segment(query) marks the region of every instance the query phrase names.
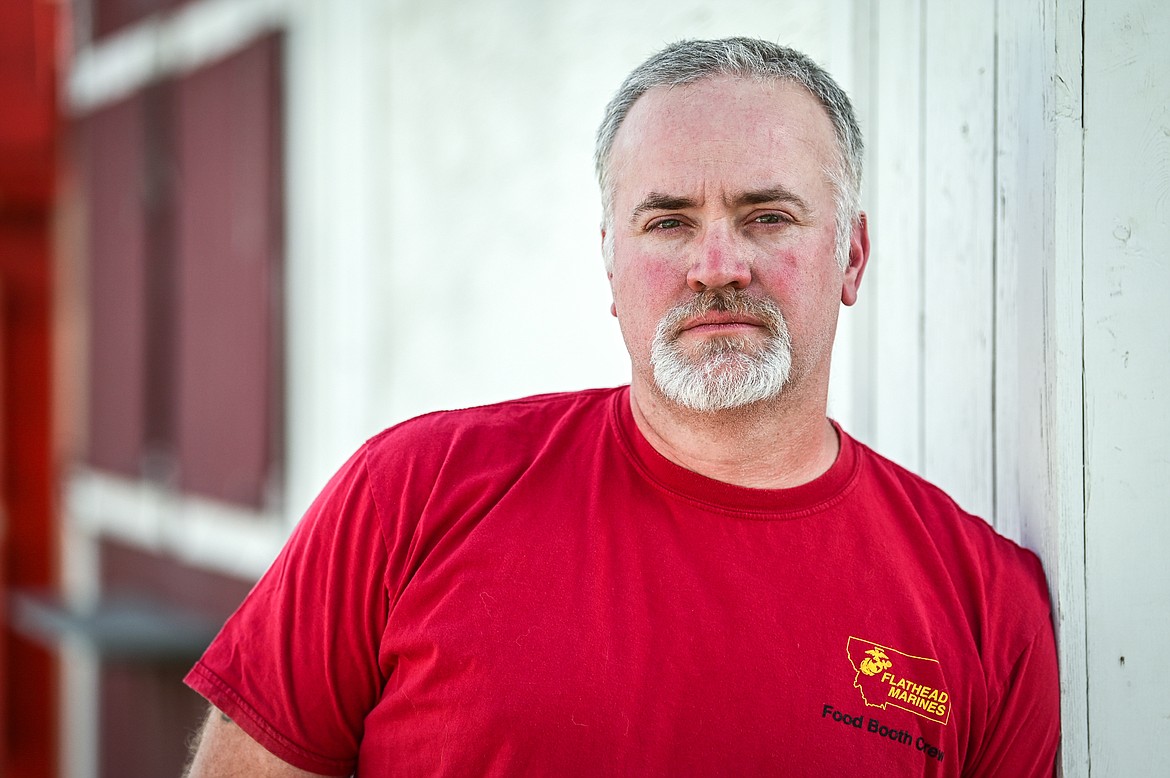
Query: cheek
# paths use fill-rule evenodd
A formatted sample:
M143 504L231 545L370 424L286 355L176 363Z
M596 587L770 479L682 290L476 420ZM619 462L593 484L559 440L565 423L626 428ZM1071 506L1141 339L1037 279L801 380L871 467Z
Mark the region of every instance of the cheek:
M648 357L649 345L665 312L682 300L687 292L684 278L681 282L677 276L677 271L671 272L660 263L639 263L621 267L614 277L614 300L619 326L628 351L636 364L643 364Z
M655 318L685 297L688 291L685 275L681 274L678 269L665 262L637 261L622 264L614 275L613 282L614 296L619 318L627 316L640 316L657 311Z
M837 318L840 308L840 290L838 285L835 293L828 285L822 283L805 288L805 296L791 301L790 308L785 311L794 342L803 344L803 348L814 353L826 352L831 348L837 325Z

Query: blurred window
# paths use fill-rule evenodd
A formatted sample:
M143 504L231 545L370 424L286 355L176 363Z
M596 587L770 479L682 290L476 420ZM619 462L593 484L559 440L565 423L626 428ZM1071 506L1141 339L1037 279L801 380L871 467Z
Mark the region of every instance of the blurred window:
M279 37L261 39L233 56L171 81L157 83L126 100L89 116L80 126L89 211L90 357L89 460L93 466L130 476L165 481L182 491L258 508L265 508L265 495L281 464L283 417L282 163Z

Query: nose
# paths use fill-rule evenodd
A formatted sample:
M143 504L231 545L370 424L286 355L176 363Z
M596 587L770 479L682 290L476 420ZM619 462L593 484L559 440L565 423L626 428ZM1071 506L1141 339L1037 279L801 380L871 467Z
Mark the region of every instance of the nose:
M750 265L746 258L747 254L741 246L737 246L733 236L728 234L726 222L717 222L707 229L696 247L697 255L693 260L688 271L687 280L688 285L694 292L700 292L710 289L728 287L736 289L743 289L750 285L752 279Z

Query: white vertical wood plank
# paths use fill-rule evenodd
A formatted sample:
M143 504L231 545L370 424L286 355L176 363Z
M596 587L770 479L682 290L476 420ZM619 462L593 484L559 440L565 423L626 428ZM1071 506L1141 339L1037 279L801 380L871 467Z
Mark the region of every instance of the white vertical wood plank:
M872 252L862 291L869 298L872 349L871 414L872 443L885 455L916 472L923 472L923 384L922 121L923 37L920 0L875 0L871 13L872 46L872 124L868 135L866 207L870 217Z
M1038 32L1039 12L1034 1L1010 2L998 1L997 6L996 164L995 319L994 387L995 429L995 525L998 532L1019 540L1020 534L1020 445L1027 442L1030 430L1022 430L1021 382L1036 383L1032 372L1043 369L1044 308L1031 304L1043 298L1042 272L1048 257L1045 251L1048 222L1044 217L1045 173L1052 154L1044 114L1043 94L1046 77L1044 54Z
M955 3L927 0L924 21L925 41L924 66L925 89L923 250L924 254L924 466L926 476L950 493L964 508L990 519L994 510L992 374L994 276L993 150L995 135L995 8L993 3Z
M1038 552L1046 568L1053 599L1062 678L1062 774L1068 776L1088 776L1088 728L1085 653L1082 394L1081 303L1082 126L1080 101L1081 45L1080 3L1061 0L999 0L998 9L996 311L995 398L996 424L996 528Z
M1079 778L1089 775L1088 675L1086 638L1085 513L1084 451L1083 334L1084 252L1082 243L1084 186L1084 118L1082 96L1082 74L1084 66L1083 0L1055 0L1042 11L1043 23L1052 27L1055 65L1046 109L1054 123L1055 153L1050 194L1053 199L1052 263L1044 278L1049 329L1045 333L1045 373L1040 412L1031 431L1043 439L1045 468L1025 471L1026 483L1047 485L1044 501L1023 513L1025 538L1033 521L1043 525L1045 515L1054 517L1057 532L1047 532L1036 547L1045 563L1054 602L1061 678L1062 743L1059 766L1062 776ZM1040 461L1038 457L1021 455L1021 467Z
M343 3L298 2L291 13L287 51L287 262L287 465L286 504L291 519L298 517L330 474L364 440L386 422L377 418L380 362L385 361L377 292L385 272L382 242L384 198L379 197L387 171L383 131L385 48L379 23L388 9L373 0Z
M1066 776L1088 776L1089 770L1088 668L1086 662L1085 552L1084 413L1083 287L1085 255L1082 240L1084 205L1084 120L1082 96L1082 74L1084 67L1083 0L1056 0L1041 13L1044 25L1051 25L1055 65L1046 109L1054 123L1055 154L1050 195L1053 201L1053 262L1044 279L1049 328L1045 335L1045 387L1038 430L1043 439L1048 469L1024 470L1025 483L1047 485L1044 505L1023 511L1025 538L1031 522L1043 523L1043 515L1055 515L1056 532L1048 532L1038 549L1049 571L1055 607L1061 677L1062 711L1061 773ZM1025 468L1039 459L1029 455L1021 460Z
M834 344L828 395L828 415L841 423L854 437L872 443L872 394L869 387L872 379L871 363L872 353L871 301L868 291L864 291L855 305L841 308ZM870 52L872 34L869 28L872 0L833 0L829 6L834 28L828 39L830 54L821 64L827 67L850 97L864 138L873 122L870 110L871 83Z
M98 659L89 648L75 638L68 638L61 644L59 657L61 672L58 695L57 722L62 734L58 748L61 778L97 778L100 761L100 669ZM61 591L69 606L80 610L93 605L99 599L101 587L99 540L79 526L75 516L66 513L59 537L59 549L61 556Z
M1170 109L1166 99L1170 73L1170 14L1161 0L1091 0L1085 4L1084 151L1084 298L1086 501L1085 534L1087 589L1090 755L1093 776L1170 775L1170 687L1166 667L1166 647L1170 642L1170 524L1166 521L1170 494L1170 412L1170 332L1165 319L1170 300Z

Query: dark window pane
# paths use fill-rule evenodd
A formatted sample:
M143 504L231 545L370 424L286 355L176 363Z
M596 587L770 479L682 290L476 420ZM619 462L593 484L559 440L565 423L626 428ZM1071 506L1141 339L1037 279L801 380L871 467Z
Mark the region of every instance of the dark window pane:
M259 506L275 455L274 422L279 422L279 342L280 168L278 106L278 42L268 38L229 59L188 76L177 83L175 141L178 174L175 201L176 323L175 440L181 489L239 503Z
M146 223L143 199L144 143L141 99L134 98L100 110L79 125L83 178L88 212L89 354L88 459L93 466L130 475L137 475L142 456L145 431L145 353Z

